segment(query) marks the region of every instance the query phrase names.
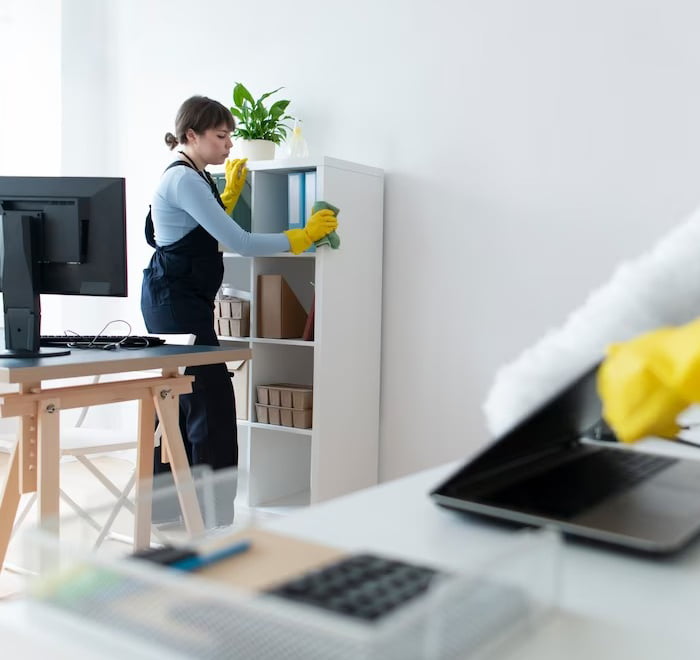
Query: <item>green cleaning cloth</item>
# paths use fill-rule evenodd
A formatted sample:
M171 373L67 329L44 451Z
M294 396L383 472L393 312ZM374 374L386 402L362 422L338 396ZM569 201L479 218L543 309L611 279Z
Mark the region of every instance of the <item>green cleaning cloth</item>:
M324 245L328 245L333 249L338 249L340 245L340 239L336 231L331 232L313 244L317 247ZM313 204L311 213L313 214L321 210L326 209L332 210L337 216L340 209L324 201L318 201Z

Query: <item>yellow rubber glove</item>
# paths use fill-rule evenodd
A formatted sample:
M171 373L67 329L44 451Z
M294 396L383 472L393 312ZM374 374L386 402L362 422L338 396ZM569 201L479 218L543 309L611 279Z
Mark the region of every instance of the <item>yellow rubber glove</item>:
M227 214L231 214L237 202L246 180L248 170L246 166L247 158L239 159L227 160L225 164L225 178L226 182L224 190L221 194L221 198L225 206L225 210Z
M299 254L305 251L316 241L322 238L331 232L337 229L338 223L335 213L329 209L323 209L311 215L307 221L305 227L285 231L290 244L290 250L295 254Z
M673 437L680 431L676 420L679 414L692 403L700 402L700 318L683 326L662 328L645 334L628 341L612 345L598 372L598 389L603 405L603 416L620 440L628 443L650 435Z

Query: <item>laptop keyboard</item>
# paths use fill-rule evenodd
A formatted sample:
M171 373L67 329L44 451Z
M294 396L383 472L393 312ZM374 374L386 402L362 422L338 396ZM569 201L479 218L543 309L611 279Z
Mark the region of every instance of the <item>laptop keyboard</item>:
M268 593L367 621L374 621L394 610L427 590L433 578L440 573L432 569L371 554L360 554L344 558L330 565L305 574L272 589Z
M493 493L488 493L478 499L486 504L500 506L567 519L575 516L613 494L623 491L677 462L676 458L622 450L602 449L569 461L546 472L518 482Z
M118 346L128 348L145 348L164 344L165 340L157 336L143 335L145 336L131 335L127 336L123 335L42 335L40 338L40 346L44 347L59 346L64 346L76 348L103 348L107 346L112 347Z

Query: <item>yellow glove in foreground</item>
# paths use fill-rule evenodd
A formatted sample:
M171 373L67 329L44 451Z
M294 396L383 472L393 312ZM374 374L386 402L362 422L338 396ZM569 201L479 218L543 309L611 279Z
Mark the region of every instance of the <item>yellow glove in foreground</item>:
M221 198L225 206L226 213L230 215L236 204L245 183L248 171L246 165L247 158L239 159L227 160L225 164L225 174L226 184L224 189L221 194Z
M290 244L290 250L295 254L299 254L305 251L316 241L322 238L331 232L337 229L338 223L336 216L332 210L328 209L323 209L310 216L304 228L293 229L285 231Z
M659 329L625 342L612 345L598 372L598 389L603 405L603 416L621 441L632 442L649 435L674 436L680 431L675 418L692 403L700 402L700 319L679 327Z

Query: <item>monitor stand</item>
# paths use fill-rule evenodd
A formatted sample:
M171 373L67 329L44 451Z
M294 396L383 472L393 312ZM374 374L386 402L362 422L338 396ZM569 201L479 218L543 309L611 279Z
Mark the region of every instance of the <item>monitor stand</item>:
M13 349L4 349L0 348L0 359L6 358L21 359L32 359L50 357L66 356L71 353L70 349L49 347L41 347L36 351L25 351Z
M2 285L5 329L5 348L0 350L0 357L24 359L69 355L71 350L61 347L40 348L40 330L41 312L38 279L39 264L37 246L40 237L42 214L18 211L6 211L1 215L2 249Z
M45 357L64 356L70 354L70 350L63 347L42 347L30 345L25 339L31 335L34 326L35 310L13 308L5 311L4 317L5 327L5 348L0 348L0 358L8 358L27 359Z

